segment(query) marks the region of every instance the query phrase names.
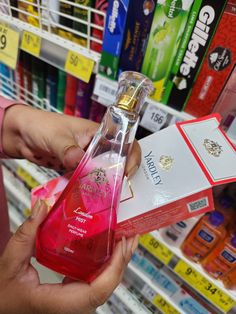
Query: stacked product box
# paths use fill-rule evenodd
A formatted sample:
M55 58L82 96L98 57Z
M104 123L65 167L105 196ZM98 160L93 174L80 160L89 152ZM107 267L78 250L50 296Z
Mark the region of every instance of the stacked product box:
M108 4L108 0L96 0L95 5L95 9L105 13L107 12ZM93 17L93 23L99 26L103 27L104 25L105 20L103 16L95 13ZM92 37L96 39L101 40L103 39L103 31L95 28L93 28L92 31ZM102 50L102 44L92 40L91 45L91 49L96 51L100 53Z
M186 103L190 92L201 66L221 16L227 1L223 0L216 1L210 0L195 0L193 4L185 30L181 40L179 48L173 64L170 76L166 85L165 91L162 97L162 102L178 110L182 110Z
M110 78L116 80L118 73L119 62L121 51L123 41L128 10L129 2L135 0L109 0L106 21L102 53L99 70L101 74L105 75Z
M145 52L150 30L152 24L153 18L156 2L155 0L141 0L137 1L130 1L128 11L124 37L121 53L120 59L119 70L120 72L128 70L131 70L139 72L141 68Z
M192 4L193 0L176 1L162 0L158 0L156 7L148 43L142 67L142 73L148 76L153 82L155 90L153 96L155 100L159 101L160 99L171 69L179 44L180 43Z
M214 106L221 92L223 87L233 68L236 61L236 1L229 0L210 47L208 53L193 89L190 97L186 106L185 111L194 116L199 117L211 113Z

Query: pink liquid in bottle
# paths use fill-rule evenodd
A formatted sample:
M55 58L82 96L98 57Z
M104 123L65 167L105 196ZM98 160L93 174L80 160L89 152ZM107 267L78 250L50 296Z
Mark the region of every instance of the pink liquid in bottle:
M121 76L117 103L109 108L98 131L84 156L65 189L60 196L45 220L38 229L36 244L36 258L42 264L69 277L90 282L101 272L105 264L111 256L114 244L114 236L116 224L116 213L119 202L125 166L128 153L134 139L139 119L138 110L146 95L151 89L151 82L143 75L132 72L124 72ZM127 78L131 82L131 86L127 84Z

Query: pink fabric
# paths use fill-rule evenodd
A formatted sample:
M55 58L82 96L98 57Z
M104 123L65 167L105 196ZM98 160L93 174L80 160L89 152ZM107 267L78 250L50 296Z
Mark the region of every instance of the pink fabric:
M6 196L3 181L2 170L0 166L0 256L6 244L10 237L10 231L9 220L7 204ZM2 144L2 127L4 115L6 108L15 104L16 104L16 101L5 99L4 97L0 96L0 158L7 158L7 156L3 153Z

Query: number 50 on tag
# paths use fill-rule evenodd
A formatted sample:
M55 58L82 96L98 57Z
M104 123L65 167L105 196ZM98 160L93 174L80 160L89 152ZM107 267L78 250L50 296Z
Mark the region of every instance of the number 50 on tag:
M17 61L19 44L19 32L16 31L0 23L0 61L8 66L13 69L15 69Z

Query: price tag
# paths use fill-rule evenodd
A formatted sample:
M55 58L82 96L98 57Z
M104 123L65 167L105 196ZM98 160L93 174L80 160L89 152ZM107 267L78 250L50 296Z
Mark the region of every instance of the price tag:
M8 66L13 69L15 69L17 61L19 44L19 32L15 31L4 25L0 23L0 61Z
M229 296L212 283L202 275L191 267L191 266L184 262L185 261L180 260L175 267L174 270L177 274L193 287L209 300L211 303L215 305L226 313L236 305L236 302Z
M107 100L111 105L115 100L115 98L117 90L117 84L114 84L114 85L107 80L100 79L98 76L95 83L94 92L92 93L98 97Z
M26 31L23 32L23 33L21 45L21 49L37 57L40 55L41 47L41 37L38 36L30 32Z
M153 301L153 303L157 308L161 310L162 313L167 314L180 314L180 312L178 311L163 298L159 295L156 295L156 296Z
M69 51L67 55L67 57L65 65L65 71L71 74L87 83L89 82L93 69L94 65L94 61L79 54L75 52L71 51Z
M150 253L156 257L162 262L166 265L170 262L174 255L170 250L152 236L149 234L147 234L140 237L140 244L147 249Z
M141 121L141 125L149 130L153 132L155 132L161 129L167 121L167 119L168 113L163 110L159 109L156 104L149 103L145 111Z
M24 181L25 181L27 185L31 188L33 188L39 185L39 183L26 171L21 167L18 167L16 171L17 175Z

